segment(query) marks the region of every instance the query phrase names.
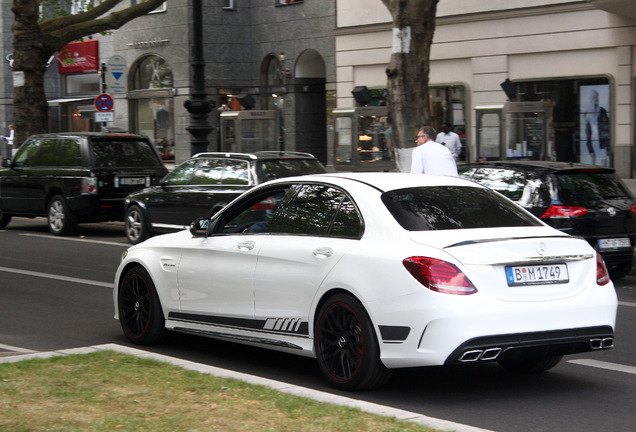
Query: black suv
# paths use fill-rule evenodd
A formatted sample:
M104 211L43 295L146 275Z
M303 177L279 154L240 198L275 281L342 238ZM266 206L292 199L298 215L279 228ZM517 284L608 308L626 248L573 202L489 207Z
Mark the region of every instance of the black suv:
M125 134L87 133L58 133L31 136L19 149L12 160L3 161L3 167L0 171L0 229L8 224L12 216L38 217L47 215L49 230L56 235L66 235L72 233L79 222L123 221L123 205L125 197L132 192L157 183L168 171L149 139L141 136Z
M312 155L307 153L293 152L262 151L253 153L217 153L213 152L197 154L191 159L182 163L166 176L158 186L147 188L128 196L125 203L126 215L125 220L127 237L130 243L136 244L155 234L185 229L197 218L210 216L249 189L260 183L278 178L326 172L325 167Z
M618 279L630 273L633 261L633 250L636 239L636 202L628 189L615 173L614 169L588 165L559 162L525 161L494 161L461 165L458 168L460 176L489 187L501 193L517 203L551 226L573 235L583 237L602 254L612 278Z

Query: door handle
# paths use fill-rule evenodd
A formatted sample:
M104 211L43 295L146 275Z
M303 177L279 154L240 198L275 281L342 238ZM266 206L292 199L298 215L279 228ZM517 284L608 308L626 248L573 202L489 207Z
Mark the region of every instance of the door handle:
M243 251L247 251L252 250L255 246L255 242L253 241L242 241L244 242L240 242L237 246L239 250Z
M332 248L326 247L321 247L319 248L318 248L313 251L313 255L318 258L327 258L331 256L332 256L333 252Z

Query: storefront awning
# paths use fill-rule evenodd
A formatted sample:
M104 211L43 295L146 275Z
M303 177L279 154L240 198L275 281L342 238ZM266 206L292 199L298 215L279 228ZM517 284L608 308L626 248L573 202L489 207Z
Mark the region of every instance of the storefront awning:
M96 96L94 97L90 97L68 98L62 98L49 100L47 101L49 106L58 106L61 104L66 103L70 103L84 101L94 101Z

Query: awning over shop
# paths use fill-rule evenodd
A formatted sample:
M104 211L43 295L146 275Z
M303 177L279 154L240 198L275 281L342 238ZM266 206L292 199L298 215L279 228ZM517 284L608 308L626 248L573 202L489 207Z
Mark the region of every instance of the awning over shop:
M59 106L60 104L78 102L85 102L94 101L96 97L79 97L77 98L61 98L49 100L47 101L49 106Z

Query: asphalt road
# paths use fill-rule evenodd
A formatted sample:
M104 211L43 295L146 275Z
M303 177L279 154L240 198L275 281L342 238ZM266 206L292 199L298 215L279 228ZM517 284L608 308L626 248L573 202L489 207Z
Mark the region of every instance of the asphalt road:
M314 360L265 350L190 336L175 336L162 345L148 348L154 352L287 382L419 413L424 415L501 432L506 431L518 432L632 431L636 420L633 408L636 403L636 273L615 283L620 300L615 349L568 357L548 373L529 376L511 376L494 364L449 368L439 367L399 370L392 381L383 389L354 395L336 392L326 385ZM13 348L37 351L47 351L109 343L132 346L122 335L118 322L113 319L112 280L121 254L127 247L121 224L98 224L82 225L74 237L55 237L47 232L45 221L16 218L0 234L0 355L12 355Z

